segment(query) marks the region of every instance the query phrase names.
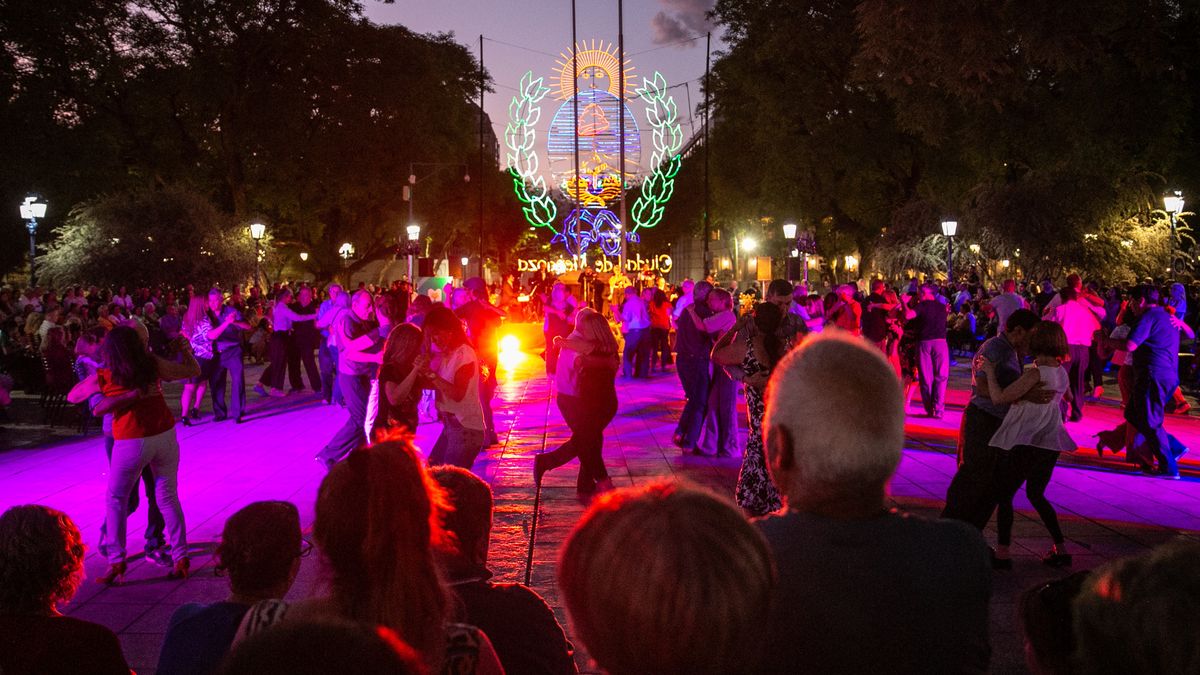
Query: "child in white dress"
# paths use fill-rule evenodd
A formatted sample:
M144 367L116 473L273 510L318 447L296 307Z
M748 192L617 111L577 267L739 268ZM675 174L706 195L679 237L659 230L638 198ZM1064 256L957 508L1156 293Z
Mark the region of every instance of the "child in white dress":
M1063 535L1054 509L1044 495L1060 453L1077 447L1065 429L1060 404L1064 397L1069 401L1069 375L1061 363L1068 357L1068 344L1062 325L1049 321L1041 321L1032 331L1029 345L1034 361L1014 383L1002 389L995 376L995 363L983 362L992 401L998 404L1013 403L990 443L992 447L1003 450L996 472L994 485L998 504L997 522L998 534L995 563L998 568L1010 568L1009 548L1013 522L1012 499L1022 484L1026 484L1026 496L1037 512L1053 539L1054 547L1041 560L1054 567L1071 565L1071 556L1065 551ZM1055 395L1048 403L1041 404L1019 399L1039 385Z

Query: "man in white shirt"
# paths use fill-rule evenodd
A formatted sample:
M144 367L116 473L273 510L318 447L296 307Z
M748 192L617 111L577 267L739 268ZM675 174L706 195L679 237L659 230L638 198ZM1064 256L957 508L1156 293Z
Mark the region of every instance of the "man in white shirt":
M1016 282L1012 279L1008 279L1003 282L1002 293L992 299L990 303L995 312L999 328L999 333L1003 333L1009 316L1018 309L1027 309L1028 305L1025 299L1016 292Z
M625 338L623 374L627 377L647 377L649 370L649 347L648 332L651 324L648 311L637 290L631 286L626 288L624 293L625 299L620 312L621 329Z
M1053 311L1050 319L1062 326L1066 335L1069 348L1069 376L1070 390L1072 395L1070 421L1075 422L1082 420L1083 395L1085 390L1089 359L1089 349L1094 339L1095 333L1102 328L1095 312L1081 300L1075 288L1069 286L1060 292L1061 302Z

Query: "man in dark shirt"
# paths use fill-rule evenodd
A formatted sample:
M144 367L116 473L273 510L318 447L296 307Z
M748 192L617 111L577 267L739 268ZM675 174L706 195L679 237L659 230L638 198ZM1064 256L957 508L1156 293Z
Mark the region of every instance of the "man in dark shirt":
M244 367L242 359L242 331L249 330L251 326L242 319L240 312L235 307L223 305L223 295L219 288L212 288L208 295L207 318L211 327L208 337L213 341L213 355L218 363L210 376L209 387L213 405L214 421L218 422L227 419L229 412L227 408L225 395L227 378L232 379L232 395L233 415L237 423L242 422L246 407Z
M695 450L704 423L711 376L710 354L713 347L711 337L684 311L676 321L676 368L684 393L686 402L679 419L673 438L675 445L686 451ZM701 281L694 285L692 305L702 320L713 314L706 301L713 287L708 281Z
M288 372L292 391L304 391L300 368L302 364L308 376L309 383L313 392L322 392L322 380L314 354L322 340L314 319L292 321L292 334L288 352ZM292 310L301 315L316 314L319 307L313 297L312 287L304 286L297 291L296 300L291 306Z
M328 468L353 450L367 442L365 423L372 378L376 376L382 357L382 344L374 318L374 304L370 292L359 290L353 294L350 311L342 313L331 328L338 350L338 381L350 418L315 458Z
M487 426L487 445L496 445L499 441L496 433L491 402L498 383L497 374L499 347L499 329L505 314L490 303L488 290L482 278L474 277L464 281L463 286L471 295L471 300L455 310L455 314L466 324L468 337L477 355L481 369L479 384L479 395L483 408L485 422Z
M1039 322L1037 315L1028 309L1018 309L1009 315L1004 332L982 344L972 364L972 387L970 401L963 414L960 436L958 469L948 489L942 517L966 521L982 531L986 526L996 505L994 481L998 452L990 446L990 440L998 430L1010 406L992 403L987 382L981 363L986 360L996 364L996 377L1003 388L1018 380L1022 372L1021 356L1027 352L1030 333ZM1047 403L1052 395L1043 391L1030 396L1044 396Z
M488 636L506 672L533 675L569 675L578 672L572 657L573 648L546 602L534 591L523 585L493 583L487 563L493 508L493 498L488 484L467 470L443 464L431 469L431 477L444 488L452 509L447 513L445 527L458 543L455 550L440 549L447 582L462 604L465 614L463 621L480 629Z
M843 334L827 333L808 340L776 366L766 406L764 434L769 470L785 499L785 509L755 521L767 541L777 565L778 582L766 624L762 673L985 673L989 668L988 611L992 577L983 537L961 521L931 520L887 510L886 487L902 455L905 416L901 383L881 351Z
M913 320L918 346L918 373L921 398L927 416L939 419L944 415L945 395L949 372L949 351L946 338L947 330L948 306L937 299L937 288L931 284L926 284L921 289Z
M886 343L888 335L888 318L890 313L897 305L888 301L884 294L886 283L881 280L876 280L871 283L871 292L866 301L862 319L862 335L882 350L886 350Z
M1134 379L1132 393L1123 415L1134 431L1129 447L1128 454L1146 468L1153 459L1158 461L1157 473L1167 478L1178 479L1177 457L1171 448L1163 425L1166 404L1178 385L1178 355L1180 339L1176 321L1159 303L1159 291L1152 286L1144 285L1131 290L1130 306L1138 320L1123 347L1132 357Z

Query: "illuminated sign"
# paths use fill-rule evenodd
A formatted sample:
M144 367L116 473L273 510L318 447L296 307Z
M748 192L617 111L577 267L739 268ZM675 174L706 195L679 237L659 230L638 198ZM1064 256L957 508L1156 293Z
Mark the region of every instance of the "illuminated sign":
M628 90L633 78L633 66L620 63L616 47L593 40L590 45L580 44L562 55L555 70L554 90L529 70L522 78L518 92L511 101L505 135L509 172L526 220L536 228L547 228L553 233L551 243L561 243L572 257L587 252L590 246L598 246L608 257L619 254L623 241L640 242L639 229L655 227L662 219L681 164L682 133L678 118L678 109L663 76L656 72L631 94ZM611 208L642 169L641 130L627 102L639 99L645 106L645 117L653 149L649 170L629 211L630 224L623 224ZM543 172L537 149L536 126L541 118L541 101L553 91L561 102L550 123L545 149L549 182ZM557 188L575 207L561 217L550 191ZM620 78L624 77L625 91L621 90ZM624 165L619 161L624 150Z
M592 267L596 272L604 273L613 272L617 265L609 258L599 258L582 266L575 259L518 259L517 264L518 272L535 272L542 266L556 274L562 274L571 271L579 271L585 267ZM626 260L626 273L636 273L641 271L643 265L647 265L650 270L665 274L669 273L673 266L673 261L670 255L662 254L647 258L637 255Z

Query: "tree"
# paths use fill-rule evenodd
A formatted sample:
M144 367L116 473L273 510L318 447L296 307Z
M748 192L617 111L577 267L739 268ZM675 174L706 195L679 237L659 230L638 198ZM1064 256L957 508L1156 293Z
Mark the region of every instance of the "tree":
M39 273L46 282L58 286L79 283L103 285L174 286L190 283L202 288L218 283L229 283L250 279L255 268L255 248L249 237L232 224L230 218L216 209L206 198L183 188L170 187L163 189L142 189L110 195L79 206L69 216L45 255L37 259Z

